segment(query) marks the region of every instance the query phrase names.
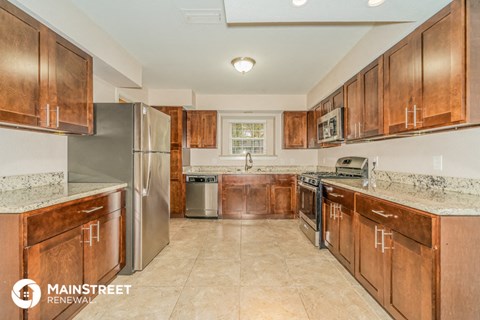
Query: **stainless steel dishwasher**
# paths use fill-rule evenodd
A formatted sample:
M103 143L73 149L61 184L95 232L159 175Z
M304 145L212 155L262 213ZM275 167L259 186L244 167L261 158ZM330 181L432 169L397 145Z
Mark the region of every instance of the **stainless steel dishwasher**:
M186 175L186 212L185 216L191 218L218 218L218 179L217 175Z

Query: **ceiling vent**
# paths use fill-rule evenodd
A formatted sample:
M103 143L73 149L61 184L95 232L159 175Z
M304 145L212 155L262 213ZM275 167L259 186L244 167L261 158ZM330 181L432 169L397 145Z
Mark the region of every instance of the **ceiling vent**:
M216 24L223 23L223 19L222 10L214 9L194 10L190 10L182 9L183 15L184 13L185 21L189 24Z

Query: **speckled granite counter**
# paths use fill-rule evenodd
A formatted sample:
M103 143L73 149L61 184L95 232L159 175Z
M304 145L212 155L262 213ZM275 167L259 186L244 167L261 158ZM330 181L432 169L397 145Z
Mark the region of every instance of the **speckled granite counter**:
M325 179L324 182L340 187L386 200L416 209L439 215L480 215L480 196L460 193L456 192L422 188L407 184L394 183L377 179L375 186L367 184L365 180L353 179L336 180L334 179Z
M33 210L90 196L123 188L127 186L127 183L62 183L58 184L54 184L22 189L4 191L0 193L0 213L22 213Z
M309 171L313 172L318 171L318 167L314 166L255 166L246 173L243 166L194 166L190 167L184 167L183 174L193 174L197 175L208 174L239 174L243 175L250 174L300 174Z

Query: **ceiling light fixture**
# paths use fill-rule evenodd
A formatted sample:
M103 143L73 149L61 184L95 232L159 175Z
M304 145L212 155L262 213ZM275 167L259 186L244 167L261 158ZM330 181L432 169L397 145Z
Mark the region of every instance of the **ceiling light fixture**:
M252 69L256 62L255 60L249 57L238 57L234 59L231 62L234 68L239 72L243 74L250 71Z
M368 6L372 7L376 7L379 6L384 3L385 0L368 0Z
M300 7L304 5L309 1L307 0L292 0L292 4L297 7Z

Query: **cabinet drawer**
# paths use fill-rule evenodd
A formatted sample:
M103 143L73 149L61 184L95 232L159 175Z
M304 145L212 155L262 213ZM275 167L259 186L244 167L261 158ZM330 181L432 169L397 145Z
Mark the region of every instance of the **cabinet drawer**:
M123 191L119 191L102 196L91 197L70 202L39 210L26 218L27 240L27 246L33 245L70 229L76 227L101 216L120 209L125 206L125 197Z
M432 229L434 217L422 212L389 202L375 198L359 194L356 194L356 211L360 214L400 233L418 242L430 247L432 246Z
M352 191L329 185L323 185L322 191L323 197L335 203L341 204L344 207L353 211L354 209L354 192Z

